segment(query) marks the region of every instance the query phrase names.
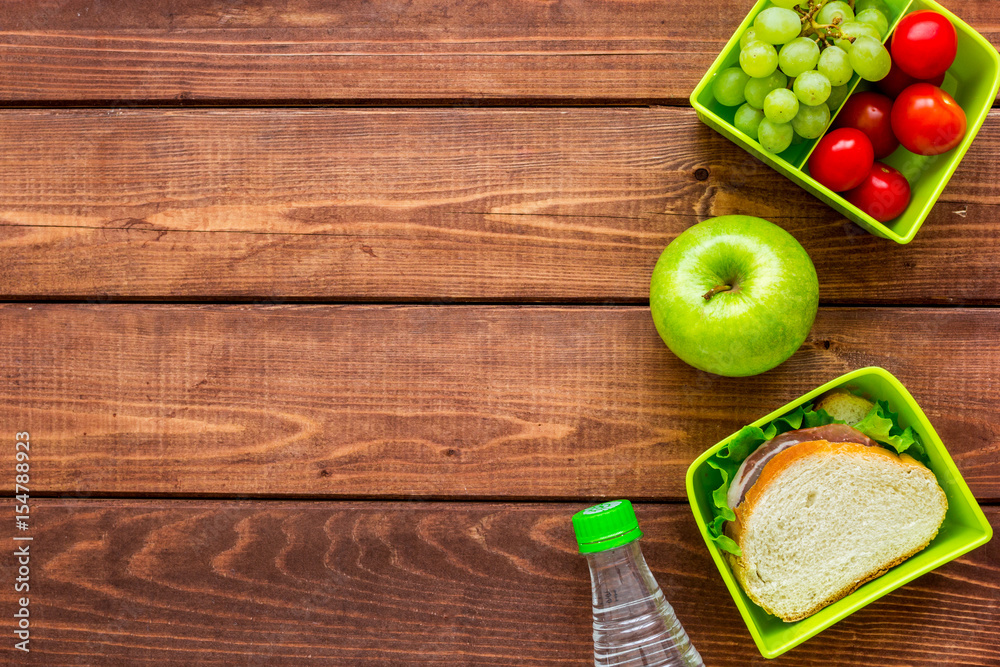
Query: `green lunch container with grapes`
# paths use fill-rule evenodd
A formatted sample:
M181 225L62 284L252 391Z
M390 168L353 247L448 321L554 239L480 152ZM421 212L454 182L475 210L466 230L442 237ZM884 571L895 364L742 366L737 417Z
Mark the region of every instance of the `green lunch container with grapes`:
M910 181L911 201L905 213L888 223L879 222L812 178L809 173L807 162L820 139L808 140L793 145L778 155L766 152L758 141L738 130L733 123L738 107L727 107L715 100L712 88L713 81L724 70L739 65L740 37L752 26L758 14L773 5L770 0L760 0L750 12L691 95L690 102L702 121L751 153L874 235L903 244L912 241L964 156L981 127L1000 90L1000 57L992 45L960 19L934 0L883 0L891 14L888 18L891 34L902 17L911 12L926 9L941 13L955 25L958 38L957 56L941 87L953 97L966 113L968 124L966 135L957 148L937 156L918 156L902 148L881 161L899 170ZM875 87L854 75L847 85L850 93ZM831 113L831 124L843 105Z

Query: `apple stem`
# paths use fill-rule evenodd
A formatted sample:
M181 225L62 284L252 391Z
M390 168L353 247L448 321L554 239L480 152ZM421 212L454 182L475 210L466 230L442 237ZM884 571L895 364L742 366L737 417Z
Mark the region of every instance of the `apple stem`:
M713 287L710 291L703 295L703 297L706 301L710 301L712 297L719 293L729 291L733 288L731 285L724 284Z

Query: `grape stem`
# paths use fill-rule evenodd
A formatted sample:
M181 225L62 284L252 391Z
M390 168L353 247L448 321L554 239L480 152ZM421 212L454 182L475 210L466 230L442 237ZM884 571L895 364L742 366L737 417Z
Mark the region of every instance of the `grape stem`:
M817 36L824 41L828 39L845 39L853 43L854 37L845 36L839 26L841 21L839 16L834 18L833 24L818 24L812 19L811 26Z
M841 39L847 39L853 43L853 38L845 36L839 27L842 22L841 16L835 16L830 24L817 23L816 17L822 8L827 4L830 0L810 0L807 10L803 10L800 4L796 6L801 16L803 27L800 35L810 37L822 48L828 45L832 40ZM853 10L853 0L849 1Z
M733 285L723 284L714 287L702 296L706 301L710 301L716 294L723 292L729 291L733 289Z
M801 36L807 36L813 31L815 31L815 17L826 3L829 0L810 0L809 8L802 15L801 21L803 25ZM799 8L801 5L797 5Z

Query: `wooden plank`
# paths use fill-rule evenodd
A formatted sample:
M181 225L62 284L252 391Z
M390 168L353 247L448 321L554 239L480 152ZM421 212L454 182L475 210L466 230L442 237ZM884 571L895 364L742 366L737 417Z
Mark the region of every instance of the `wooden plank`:
M702 451L743 426L820 384L861 366L880 365L895 373L923 407L976 495L985 499L1000 499L1000 417L994 408L1000 357L995 353L1000 311L989 309L822 309L809 339L793 358L768 374L746 379L727 379L696 371L676 359L659 340L646 307L220 306L6 304L0 308L0 433L31 432L38 475L32 481L37 492L93 495L202 494L319 497L598 498L617 493L635 499L685 499L685 469ZM14 466L12 448L0 457L9 470ZM11 491L10 475L0 485Z
M119 0L93 5L77 1L5 3L0 12L0 102L80 103L122 105L137 103L326 103L421 102L508 103L512 101L580 102L684 102L753 4L753 0L710 4L696 0L640 0L626 3L598 0L477 2L473 0L416 0L405 3L333 3L311 0L276 5L258 2L223 6L207 0L168 0L152 6L141 0ZM1000 44L1000 7L988 0L950 0L947 6L996 44Z
M55 666L85 664L120 665L324 664L579 665L592 658L589 579L584 557L576 553L569 518L582 504L512 505L507 504L218 502L47 499L33 501L30 558L30 655L14 651L10 638L0 648L11 664ZM699 536L689 509L683 505L639 505L636 510L644 533L643 552L663 590L708 665L880 666L949 664L994 666L1000 599L995 573L1000 565L1000 543L996 540L886 596L773 662L761 659ZM11 629L15 595L10 585L0 595ZM991 525L1000 529L1000 510L987 507ZM10 506L4 509L6 525L14 524Z
M0 293L6 299L231 299L280 302L287 300L416 300L645 302L653 265L662 249L681 231L704 217L739 212L774 219L801 240L818 266L824 303L1000 304L1000 191L995 176L1000 139L1000 112L994 112L917 239L905 248L869 235L696 120L692 111L659 107L646 109L446 110L7 110L0 128L0 239L6 260L0 266Z
M0 49L0 77L4 101L169 102L337 102L341 103L411 101L434 103L458 99L487 102L534 99L569 101L684 99L753 2L741 0L734 10L691 2L669 4L663 0L623 4L582 0L557 5L520 0L500 4L457 0L418 0L404 4L299 2L279 8L268 3L222 8L206 1L174 0L151 8L139 0L125 0L91 8L71 1L58 6L39 1L3 10L0 21L5 27Z

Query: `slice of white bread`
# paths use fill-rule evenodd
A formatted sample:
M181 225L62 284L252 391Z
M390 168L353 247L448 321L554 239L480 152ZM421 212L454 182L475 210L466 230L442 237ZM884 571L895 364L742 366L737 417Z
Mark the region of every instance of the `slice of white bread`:
M725 531L742 549L742 557L729 556L733 571L749 597L768 612L790 622L808 617L926 547L936 534L947 512L947 498L930 470L907 455L900 456L884 448L822 440L799 444L773 457L736 511L736 520L728 523Z

